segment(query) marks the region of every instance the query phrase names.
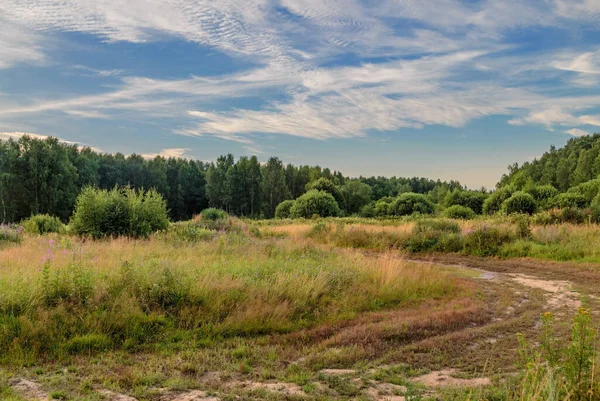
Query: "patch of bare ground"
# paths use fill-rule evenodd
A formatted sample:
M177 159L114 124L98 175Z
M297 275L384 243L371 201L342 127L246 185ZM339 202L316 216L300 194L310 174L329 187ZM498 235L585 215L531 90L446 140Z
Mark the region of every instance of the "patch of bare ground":
M161 401L220 401L220 399L216 397L208 395L205 391L195 390L193 391L181 393L177 395L172 395L161 398Z
M548 309L553 310L564 308L575 310L581 306L581 301L576 293L571 292L572 283L568 281L558 280L547 280L523 274L509 274L508 276L517 283L530 288L536 288L550 293L547 302Z
M262 390L282 394L286 396L302 396L306 394L299 385L293 383L279 382L269 382L247 381L232 381L225 384L226 387L231 388L241 389L249 391Z
M12 388L16 393L30 401L39 401L48 399L48 395L44 392L39 384L35 382L22 378L16 378L10 382Z
M404 395L407 391L407 387L388 383L380 383L372 382L370 387L364 393L369 396L372 400L379 401L403 401L406 399Z
M492 384L490 378L473 378L469 379L454 377L458 373L453 369L442 369L444 370L434 371L412 379L413 382L422 384L428 387L478 387Z
M99 390L98 392L104 396L106 401L137 401L137 399L126 395L107 390Z

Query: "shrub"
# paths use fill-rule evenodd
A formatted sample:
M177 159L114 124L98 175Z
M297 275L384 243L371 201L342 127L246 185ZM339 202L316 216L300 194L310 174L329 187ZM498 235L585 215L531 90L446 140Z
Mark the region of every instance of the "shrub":
M457 205L453 205L444 210L443 215L448 218L468 220L472 219L476 217L476 213L470 208L465 206Z
M498 255L502 245L513 242L515 238L509 231L496 227L492 227L484 225L466 234L463 239L464 243L464 252L467 254L479 256L491 256Z
M328 193L332 195L340 208L344 204L344 200L343 196L341 192L335 184L330 180L326 178L319 178L318 180L307 185L307 189L308 191L312 190L323 191Z
M403 245L406 250L410 252L423 252L427 251L450 252L459 252L462 248L462 240L460 234L461 230L458 224L452 221L437 219L418 220L412 230L411 236L406 239Z
M389 206L388 213L395 216L404 216L416 213L427 215L428 214L433 214L434 210L434 206L432 202L423 195L415 193L405 193L398 196Z
M444 200L444 204L446 207L457 206L455 205L466 207L470 209L477 214L481 214L482 212L484 202L488 196L484 193L475 191L467 191L456 189L455 190L447 194Z
M600 177L595 179L591 180L578 185L569 189L566 193L571 193L581 195L586 198L587 204L590 204L600 191Z
M124 236L137 237L149 237L152 233L168 228L169 221L167 216L166 203L158 192L151 190L146 192L129 189L114 189L110 191L87 187L81 193L76 200L75 211L71 221L71 227L74 233L95 238Z
M275 213L275 217L281 219L285 219L290 217L290 210L295 202L292 200L286 200L282 202L276 207Z
M229 218L229 217L228 213L223 210L216 208L208 208L203 210L200 214L203 220L208 220L212 221L223 220Z
M532 195L524 192L519 191L512 194L510 198L506 199L502 204L502 211L507 214L532 214L536 211L537 205L535 200Z
M360 215L362 217L368 218L372 218L377 216L375 205L374 203L370 203L366 205L365 205L361 208Z
M501 210L502 205L504 201L511 197L514 191L515 192L512 186L508 186L499 189L492 193L484 202L482 210L484 214L492 214L496 213Z
M557 189L551 185L543 185L539 186L533 186L529 188L524 190L526 192L533 196L536 201L540 204L540 206L544 208L548 206L549 201L555 197L559 193Z
M24 228L26 232L33 234L62 233L65 231L65 225L61 222L59 218L45 214L39 214L31 217L23 221L21 224Z
M327 192L315 190L310 190L298 198L294 203L290 210L290 217L295 218L311 218L315 215L322 217L335 217L339 216L341 212L338 204L333 196Z
M389 205L391 204L392 200L385 199L381 199L375 203L375 215L381 217L385 216L389 214Z
M567 192L568 193L563 193L556 196L550 201L551 205L556 208L584 208L588 205L588 201L584 195L575 193Z

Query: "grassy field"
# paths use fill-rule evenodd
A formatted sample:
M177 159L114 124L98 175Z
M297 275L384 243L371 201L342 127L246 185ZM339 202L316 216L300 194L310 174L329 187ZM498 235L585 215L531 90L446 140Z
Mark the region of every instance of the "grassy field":
M0 250L0 399L19 400L44 398L78 400L119 400L117 393L141 400L438 400L550 400L547 388L554 387L557 399L596 399L594 379L587 376L595 365L582 366L595 359L593 340L586 335L594 325L598 301L593 296L600 275L595 268L600 230L597 226L537 226L509 220L456 222L445 221L343 219L312 221L230 221L214 230L181 223L146 240L116 239L93 241L62 234L22 235L18 241L3 241ZM553 367L574 365L577 354L585 377L576 379L573 372ZM555 360L542 348L525 345L552 342L545 348L557 350ZM486 271L454 266L468 262L484 264ZM448 255L447 262L426 263L412 259L436 260L437 255ZM481 259L481 250L494 248L493 258ZM523 266L512 262L516 256L530 258ZM537 259L570 261L553 266ZM574 397L585 389L588 398ZM587 309L576 313L581 301ZM482 232L478 243L471 237Z

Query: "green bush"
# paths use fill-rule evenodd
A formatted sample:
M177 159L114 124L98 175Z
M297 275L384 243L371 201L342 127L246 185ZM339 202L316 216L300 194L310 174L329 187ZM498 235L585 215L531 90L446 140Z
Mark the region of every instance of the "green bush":
M229 217L228 213L223 210L216 208L208 208L203 210L200 214L200 215L203 220L207 220L214 221L228 219Z
M322 191L326 192L332 195L336 201L339 207L343 206L344 200L342 193L336 185L330 180L326 178L320 178L314 182L310 183L306 186L307 191L313 190Z
M533 186L523 190L533 196L534 198L542 208L546 208L551 200L560 192L556 188L551 185L542 185L540 186Z
M500 250L503 245L513 242L515 239L514 235L508 231L498 227L491 227L483 224L482 226L468 233L463 237L464 247L464 251L466 254L479 256L493 256L498 255Z
M513 186L508 186L499 189L492 193L484 202L482 210L484 214L493 214L499 212L501 208L504 201L511 197L514 191L515 193Z
M286 200L282 202L276 207L275 213L275 217L281 219L285 219L290 217L290 211L295 201L291 200Z
M563 193L556 196L550 201L551 206L558 208L584 208L588 206L588 202L585 196L581 194L568 192L567 193Z
M476 217L476 213L470 208L465 206L457 205L453 205L444 210L443 215L448 218L468 220L472 219Z
M340 215L341 211L338 204L333 196L327 192L315 190L310 190L298 198L294 203L290 210L290 217L295 218L311 218L316 215L322 217L336 217Z
M424 252L428 251L445 252L459 252L462 248L462 240L460 234L461 230L459 226L456 222L439 219L426 219L417 221L410 236L404 241L403 245L404 249L410 252Z
M482 214L483 205L487 197L488 196L484 193L476 191L467 191L459 189L452 190L454 191L448 193L444 199L444 206L448 207L455 206L461 206L469 208L476 214Z
M375 205L372 201L370 204L364 205L361 209L360 213L360 217L371 218L376 217L377 215Z
M126 236L135 237L147 237L157 231L167 229L169 223L167 215L166 203L158 192L152 190L145 192L127 188L123 189L104 190L88 187L81 192L76 201L75 211L70 224L74 233L95 238Z
M45 214L39 214L31 217L22 221L21 225L23 226L26 232L33 234L62 233L65 231L65 225L61 222L59 218Z
M375 203L375 215L379 217L387 216L389 211L389 206L393 200L393 199L389 198L391 199L381 199Z
M395 216L402 216L411 215L417 213L425 215L433 214L434 210L434 205L425 195L414 193L405 193L398 196L389 206L388 213Z
M537 206L536 202L533 196L529 194L524 192L519 191L512 194L510 198L506 199L502 204L501 208L504 214L531 214L535 213Z

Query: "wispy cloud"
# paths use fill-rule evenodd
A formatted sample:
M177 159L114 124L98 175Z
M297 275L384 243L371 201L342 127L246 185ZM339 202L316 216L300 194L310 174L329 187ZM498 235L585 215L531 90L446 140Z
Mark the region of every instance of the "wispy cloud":
M571 129L564 132L572 136L579 137L589 135L589 133L583 130L575 128Z
M353 0L328 1L314 0L130 0L125 8L118 0L5 0L0 3L0 13L7 22L0 34L0 68L7 68L22 62L37 63L46 60L42 44L45 36L63 32L79 32L94 35L107 42L145 43L175 38L210 47L251 64L245 71L214 77L192 76L182 79L162 79L126 75L123 69L98 69L93 66L70 66L85 74L115 80L116 86L97 88L95 95L68 94L6 102L0 110L0 116L14 118L45 113L63 113L83 119L109 119L116 116L142 120L149 116L177 121L175 134L193 136L210 135L256 149L254 134L279 134L318 139L366 136L371 131L389 131L439 124L458 128L477 118L493 115L509 115L510 124L573 127L599 124L592 109L600 106L600 96L549 93L539 82L541 77L555 79L562 85L594 86L600 76L600 52L596 49L563 51L554 49L542 59L514 51L522 44L507 37L511 30L546 27L569 30L576 22L596 30L600 7L596 0L534 0L527 2L512 0L485 0L470 2L455 0L380 0L376 2ZM260 107L231 107L231 100L261 97ZM345 65L346 56L362 61Z
M166 158L186 158L191 159L194 157L187 153L191 150L188 148L166 148L168 149L163 149L158 153L145 153L140 155L147 159L153 159L158 156Z

